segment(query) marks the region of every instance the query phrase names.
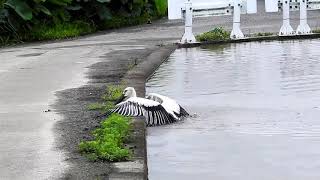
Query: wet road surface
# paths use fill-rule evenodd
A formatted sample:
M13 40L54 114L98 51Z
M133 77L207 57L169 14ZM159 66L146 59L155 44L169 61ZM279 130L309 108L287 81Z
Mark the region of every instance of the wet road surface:
M88 82L88 78L86 77L87 67L99 61L102 55L111 51L125 50L130 49L141 49L141 46L137 46L133 45L129 47L120 45L108 46L102 46L95 44L90 44L84 40L80 40L61 43L55 43L14 48L1 49L0 53L2 56L0 60L1 64L0 69L0 135L0 179L62 179L69 167L67 155L59 149L59 145L56 137L61 135L54 133L54 126L56 122L60 121L63 117L55 112L51 106L55 103L56 99L55 92L70 88L80 87ZM70 107L64 111L73 111Z
M320 157L319 145L320 139L320 81L319 40L303 40L301 41L269 42L257 42L216 46L204 49L198 48L176 50L167 62L161 66L147 84L147 91L160 93L174 98L192 114L196 115L176 124L148 129L148 154L149 176L151 180L197 179L250 180L262 179L269 180L298 180L302 179L311 180L319 179Z
M54 146L55 142L53 131L53 124L62 118L53 112L50 106L55 100L54 92L66 88L76 87L86 83L86 78L84 77L85 67L91 63L96 62L98 58L93 58L85 57L92 52L92 48L88 48L80 52L76 49L63 49L55 48L49 49L50 45L44 45L31 47L16 48L11 51L7 48L0 51L2 55L1 59L0 76L0 126L1 130L0 135L0 179L55 179L60 178L65 169L68 167L63 152L57 151ZM71 60L68 56L78 57Z

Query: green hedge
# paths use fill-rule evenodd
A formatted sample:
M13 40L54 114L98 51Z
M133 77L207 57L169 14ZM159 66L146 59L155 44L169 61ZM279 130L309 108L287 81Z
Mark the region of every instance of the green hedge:
M167 0L154 0L156 9L157 10L157 14L160 16L165 16L167 13L168 3L167 5Z
M72 37L92 32L98 30L102 30L112 28L117 28L125 26L139 24L147 22L148 20L166 15L167 11L167 0L0 0L0 44L12 39L16 41L52 39L58 39L66 37ZM79 24L83 24L84 26L80 28ZM60 29L62 33L58 33Z

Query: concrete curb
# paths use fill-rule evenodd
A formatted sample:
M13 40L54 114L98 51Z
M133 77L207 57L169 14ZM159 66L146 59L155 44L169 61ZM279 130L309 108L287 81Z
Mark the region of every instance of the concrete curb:
M270 36L251 37L249 37L244 39L230 40L223 40L211 41L201 42L190 44L181 44L177 43L178 48L188 48L197 47L205 45L211 45L222 44L233 43L252 42L270 41L273 40L283 41L288 40L307 39L315 39L320 38L320 33L313 33L315 34L305 35L286 36L276 36L278 35Z

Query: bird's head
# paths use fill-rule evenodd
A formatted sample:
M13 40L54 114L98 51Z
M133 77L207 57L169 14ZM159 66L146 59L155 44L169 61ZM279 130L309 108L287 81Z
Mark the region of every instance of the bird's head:
M136 92L134 88L132 87L129 87L125 88L122 94L126 97L128 98L132 97L136 97Z
M122 102L122 101L132 97L136 97L136 92L134 88L132 87L129 87L125 88L121 96L116 102L117 105L118 103Z

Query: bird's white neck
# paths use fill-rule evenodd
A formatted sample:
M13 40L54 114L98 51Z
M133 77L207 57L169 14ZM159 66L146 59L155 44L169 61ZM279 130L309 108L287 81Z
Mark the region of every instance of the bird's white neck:
M131 97L137 97L137 96L135 91L134 90Z
M129 98L132 97L137 97L135 89L132 88L131 92L130 93Z

